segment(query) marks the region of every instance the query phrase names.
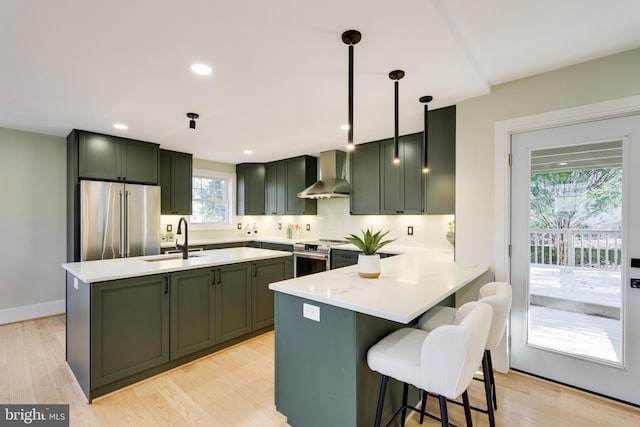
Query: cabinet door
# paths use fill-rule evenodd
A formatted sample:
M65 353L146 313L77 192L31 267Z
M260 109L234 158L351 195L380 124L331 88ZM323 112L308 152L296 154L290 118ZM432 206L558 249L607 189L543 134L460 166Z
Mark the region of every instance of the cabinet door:
M172 210L172 157L171 152L164 150L160 150L159 167L160 167L159 174L159 183L161 187L161 214L166 215L171 214Z
M351 153L351 179L350 212L353 215L366 214L380 214L380 208L380 145L379 141L358 145L355 150Z
M78 139L78 170L79 178L91 178L103 180L121 180L120 165L120 150L118 140L119 139L105 135L92 134L84 132L79 132Z
M130 182L158 185L158 172L159 150L158 145L139 141L121 139L120 144L122 155L121 179Z
M382 181L380 187L380 202L382 214L400 214L402 201L401 198L403 193L400 191L402 183L401 163L396 165L393 161L394 157L394 143L393 139L381 141L380 146L380 173Z
M251 287L250 264L246 263L242 263L223 266L216 268L216 332L217 342L222 342L245 334L251 332Z
M430 172L427 177L427 214L455 214L455 172L456 140L455 136L456 130L456 106L448 107L429 111L428 152Z
M172 360L209 347L215 344L215 290L214 275L212 269L199 269L171 273L170 289L171 301L171 336L170 345L171 351L170 355Z
M265 214L285 214L286 183L285 180L285 161L279 161L265 164Z
M330 252L331 258L331 269L335 269L353 265L357 264L358 260L358 252L354 251L340 250L335 250L335 249Z
M91 289L91 388L95 388L160 365L169 360L169 308L168 275L153 275L94 284Z
M273 325L274 321L274 292L269 289L269 284L275 282L280 281L285 279L287 275L287 265L285 257L276 259L257 261L252 264L252 311L253 315L252 322L252 329L255 330Z
M174 152L172 155L172 181L171 188L172 210L173 214L192 215L192 190L193 186L192 179L193 172L192 161L192 154Z
M302 156L286 160L286 203L285 214L290 215L317 214L317 201L314 199L308 199L298 198L297 194L312 184L317 180L317 158L308 156Z
M264 164L245 163L236 166L237 182L237 215L260 215L264 214L265 208L265 168Z
M402 186L397 190L402 193L400 209L401 213L408 214L423 214L425 211L425 175L422 171L422 163L423 159L422 150L422 133L408 135L400 138L401 158L400 168L402 175Z

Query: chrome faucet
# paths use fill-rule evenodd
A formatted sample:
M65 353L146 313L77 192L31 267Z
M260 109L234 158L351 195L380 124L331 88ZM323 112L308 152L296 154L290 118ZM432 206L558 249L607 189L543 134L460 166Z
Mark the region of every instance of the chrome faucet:
M178 223L178 228L176 234L178 235L182 234L181 226L183 222L185 230L184 237L184 245L179 245L177 237L176 236L175 247L177 249L182 249L182 259L188 259L188 228L186 219L183 217L181 217Z

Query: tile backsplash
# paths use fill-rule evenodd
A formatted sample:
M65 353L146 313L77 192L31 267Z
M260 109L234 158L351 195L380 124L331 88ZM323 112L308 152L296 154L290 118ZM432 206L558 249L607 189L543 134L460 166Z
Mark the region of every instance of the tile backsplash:
M318 199L318 215L290 216L285 215L251 216L241 216L235 217L233 228L213 230L204 230L194 226L189 227L189 237L194 240L207 239L245 237L251 235L287 238L287 225L299 226L298 230L293 232L293 240L307 240L320 238L335 239L342 239L350 233L359 234L360 230L368 228L389 230L388 238L397 239L395 245L423 247L452 250L452 246L447 240L446 236L450 222L454 219L454 215L349 215L349 198ZM179 216L161 216L161 235L173 234L175 239ZM408 235L407 228L412 227L414 235ZM167 225L172 225L172 232L167 232ZM237 230L237 224L242 224L242 230Z

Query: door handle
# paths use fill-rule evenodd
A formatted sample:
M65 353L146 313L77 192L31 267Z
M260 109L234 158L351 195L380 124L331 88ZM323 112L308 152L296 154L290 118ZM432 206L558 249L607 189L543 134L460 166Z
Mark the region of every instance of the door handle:
M216 283L216 269L212 269L212 273L213 277L211 285L214 286Z
M165 275L164 279L165 281L165 287L164 294L168 294L169 292L169 277Z
M252 264L252 275L253 277L257 277L257 266L255 262L253 263Z

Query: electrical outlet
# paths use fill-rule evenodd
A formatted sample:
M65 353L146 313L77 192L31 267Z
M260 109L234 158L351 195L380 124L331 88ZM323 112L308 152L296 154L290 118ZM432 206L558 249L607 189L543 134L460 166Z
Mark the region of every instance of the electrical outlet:
M277 228L279 230L283 229L282 228L282 223L278 223Z
M633 288L640 289L640 279L635 278L637 279L632 278L631 281L630 285L632 289Z
M306 231L310 231L311 229L311 228L310 224L306 224Z
M413 226L408 226L407 229L407 234L410 236L412 236L414 231Z
M171 232L172 230L172 226L171 224L167 224L166 229L167 232Z

